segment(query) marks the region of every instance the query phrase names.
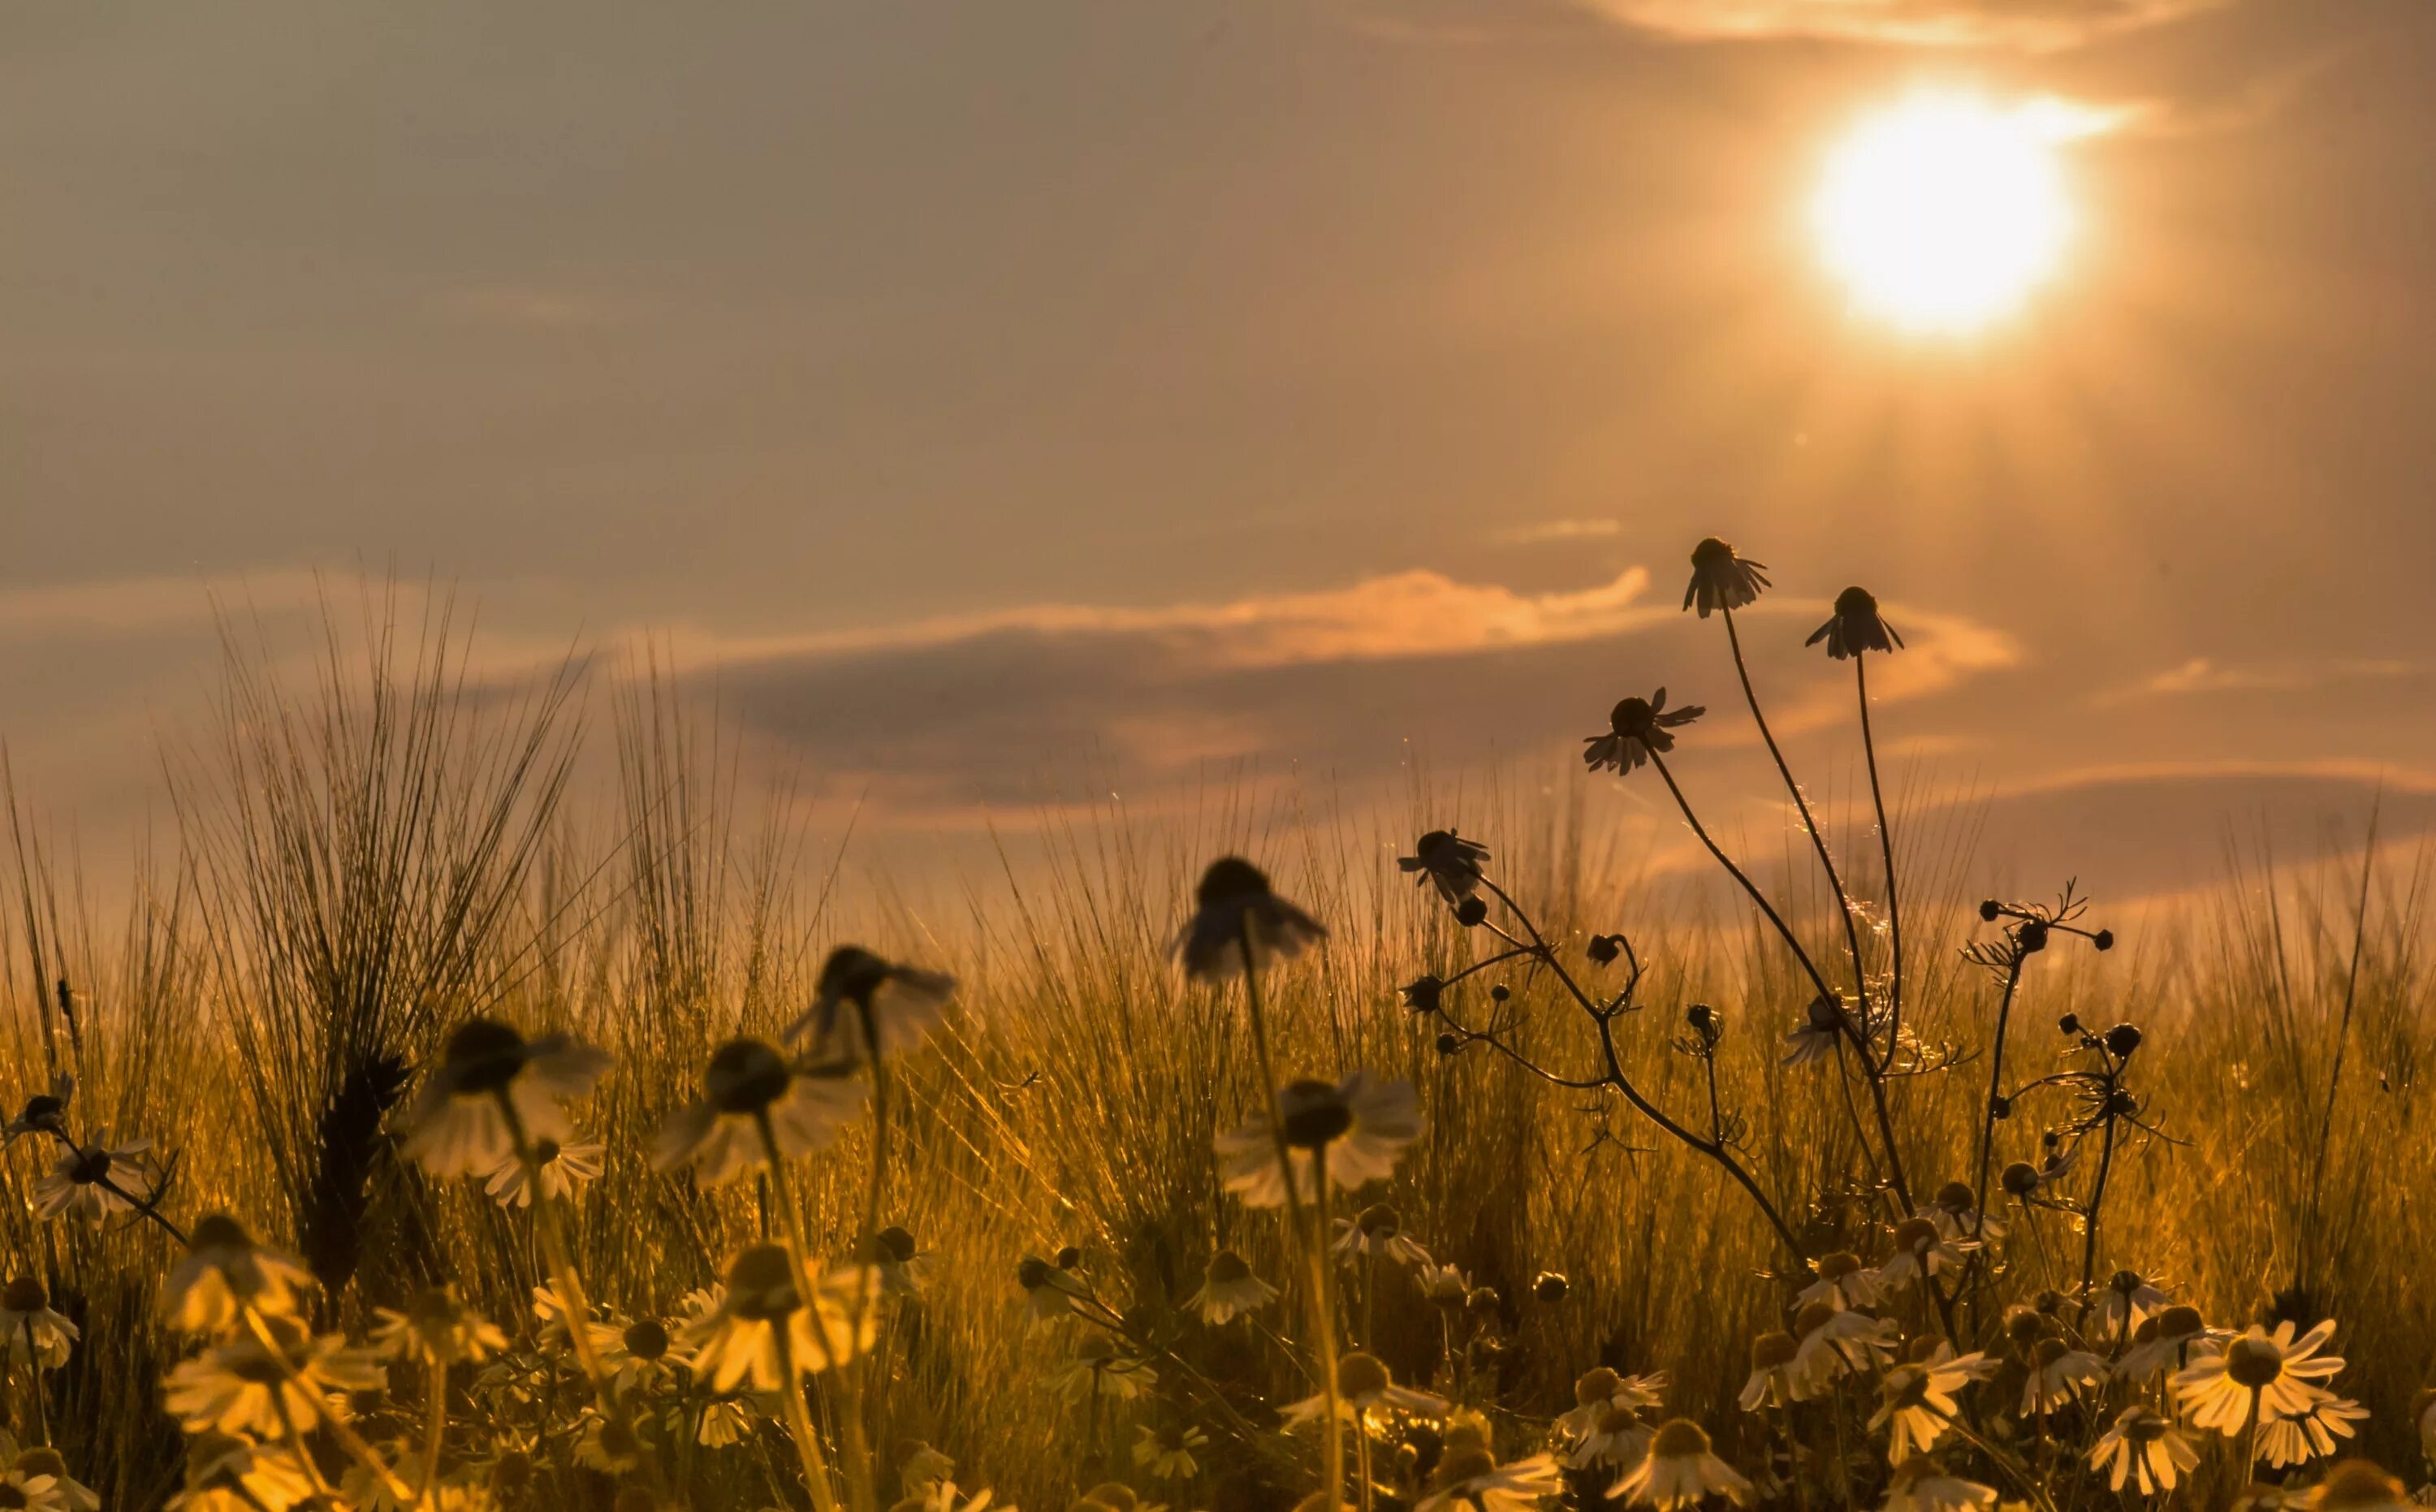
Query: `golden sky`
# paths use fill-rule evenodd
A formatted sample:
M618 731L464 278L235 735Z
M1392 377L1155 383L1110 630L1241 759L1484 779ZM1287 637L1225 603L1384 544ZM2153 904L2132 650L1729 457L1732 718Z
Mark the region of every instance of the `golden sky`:
M30 0L0 19L0 731L37 807L101 834L158 802L157 736L200 709L215 656L209 594L282 617L312 600L315 571L459 583L500 665L655 632L741 722L829 791L870 791L879 826L931 831L1116 782L1143 800L1241 768L1393 789L1414 758L1557 778L1616 697L1663 685L1714 709L1698 775L1766 826L1717 627L1676 613L1690 547L1714 532L1769 565L1778 588L1749 627L1797 757L1835 784L1854 761L1836 669L1799 644L1847 582L1873 587L1914 648L1890 665L1881 728L1920 792L1989 792L1992 847L2118 894L2169 885L2254 815L2308 827L2389 794L2389 831L2423 825L2436 775L2436 8L2419 0L1336 0L1270 3L134 5ZM2062 265L2014 313L1966 335L1924 338L1858 313L1822 267L1803 205L1851 121L1922 87L2064 103L2104 125L2061 150L2078 229Z

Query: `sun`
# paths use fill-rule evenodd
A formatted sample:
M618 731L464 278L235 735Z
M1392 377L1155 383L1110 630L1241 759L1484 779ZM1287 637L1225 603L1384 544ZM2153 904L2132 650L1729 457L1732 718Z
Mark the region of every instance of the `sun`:
M1831 151L1811 209L1820 253L1861 308L1912 331L1953 334L1975 330L2013 310L2058 270L2074 236L2075 218L2060 157L2061 145L2091 129L2077 110L2053 99L2002 106L1967 94L1924 92L1861 118Z

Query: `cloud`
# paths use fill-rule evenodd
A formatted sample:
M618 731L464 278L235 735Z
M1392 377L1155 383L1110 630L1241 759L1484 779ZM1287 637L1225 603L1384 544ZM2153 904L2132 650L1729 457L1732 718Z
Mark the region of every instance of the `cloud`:
M2320 661L2296 660L2226 665L2201 655L2132 684L2099 693L2091 702L2100 707L2156 698L2173 698L2254 692L2303 692L2346 683L2398 681L2425 676L2426 669L2414 662L2388 659L2360 659Z
M1523 546L1612 538L1621 534L1621 522L1611 518L1560 518L1507 528L1495 533L1491 539L1502 545Z
M1628 24L1692 41L1826 40L1924 47L1992 47L2044 51L2079 46L2114 33L2161 25L2230 4L2233 0L1582 0L1592 9Z

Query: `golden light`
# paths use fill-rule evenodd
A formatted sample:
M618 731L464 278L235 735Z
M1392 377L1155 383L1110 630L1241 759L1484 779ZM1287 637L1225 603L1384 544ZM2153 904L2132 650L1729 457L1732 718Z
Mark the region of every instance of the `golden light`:
M1910 330L1949 334L1975 329L2014 309L2061 266L2076 228L2058 148L2105 125L2100 113L2050 99L2004 107L1964 93L1916 95L1861 119L1831 152L1812 209L1821 254L1860 307Z

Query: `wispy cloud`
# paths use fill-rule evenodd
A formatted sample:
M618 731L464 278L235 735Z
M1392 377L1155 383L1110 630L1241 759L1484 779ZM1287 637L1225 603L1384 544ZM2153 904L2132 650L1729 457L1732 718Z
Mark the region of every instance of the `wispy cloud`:
M1611 518L1560 518L1508 527L1494 532L1491 539L1501 545L1524 546L1613 538L1621 534L1621 522Z
M2414 661L2385 659L2307 660L2225 664L2201 655L2132 684L2101 692L2092 702L2101 707L2151 699L2255 692L2298 692L2340 684L2393 681L2424 675L2427 669Z
M2107 35L2167 23L2230 4L2233 0L1583 0L1584 4L1617 20L1690 41L1829 40L1922 47L2055 50L2082 45Z

